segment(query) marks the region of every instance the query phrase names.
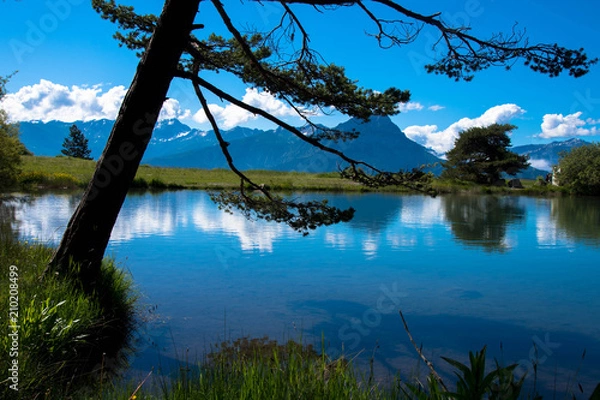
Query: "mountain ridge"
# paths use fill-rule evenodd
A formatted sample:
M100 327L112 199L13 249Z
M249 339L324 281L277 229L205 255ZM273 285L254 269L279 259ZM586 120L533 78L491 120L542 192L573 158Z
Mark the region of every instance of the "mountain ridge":
M345 164L337 155L324 152L303 141L281 128L266 130L237 127L222 132L237 167L243 170L252 169L266 169L305 172L328 172L337 170ZM409 139L389 117L374 116L367 122L351 118L331 129L361 132L357 139L345 141L322 140L323 144L343 152L353 159L367 162L381 170L393 171L417 168L426 165L431 172L441 173L441 160L425 147ZM176 119L158 121L142 163L158 166L170 167L227 168L227 163L213 132L192 128ZM114 121L104 119L100 120L67 122L55 121L43 122L20 122L21 140L35 155L58 156L71 125L76 124L88 139L93 158L97 159L105 146ZM532 166L517 176L525 178L534 178L547 172L557 163L561 153L589 143L577 138L563 141L557 141L547 144L531 144L512 147L512 151L530 156Z

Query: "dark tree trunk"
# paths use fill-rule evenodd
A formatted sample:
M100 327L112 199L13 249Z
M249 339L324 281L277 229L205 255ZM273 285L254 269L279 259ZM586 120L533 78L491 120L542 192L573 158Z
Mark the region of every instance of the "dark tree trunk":
M99 160L93 177L68 225L60 244L49 265L49 271L67 275L75 273L84 288L92 289L99 273L102 260L114 225L129 188L135 176L145 151L182 53L187 43L200 0L167 0L147 49L139 64L133 81L123 102L104 151ZM80 265L76 271L71 268L71 261Z

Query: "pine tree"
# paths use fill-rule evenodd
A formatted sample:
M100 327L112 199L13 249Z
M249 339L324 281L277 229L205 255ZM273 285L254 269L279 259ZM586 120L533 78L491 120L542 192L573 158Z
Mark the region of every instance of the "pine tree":
M502 173L513 175L528 167L528 158L509 151L511 140L507 133L515 129L515 126L508 124L493 124L486 127L474 127L461 132L459 138L455 139L455 147L446 154L448 162L444 163L445 170L442 177L452 179L459 179L482 184L492 184L500 179Z
M65 138L61 152L63 155L76 158L81 158L87 160L91 160L92 158L90 155L91 151L88 147L88 140L75 124L70 127L70 132L69 136Z

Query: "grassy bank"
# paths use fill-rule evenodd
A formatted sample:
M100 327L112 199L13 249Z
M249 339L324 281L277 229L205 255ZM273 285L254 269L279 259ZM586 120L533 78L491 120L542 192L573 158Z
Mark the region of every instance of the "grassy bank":
M72 189L85 187L91 178L97 162L66 157L49 157L23 156L23 170L20 180L23 187L30 190L43 189ZM230 170L221 169L205 170L190 168L166 168L141 165L133 184L133 188L148 189L238 189L240 179ZM338 173L306 173L256 170L247 172L247 175L257 183L268 185L273 191L302 191L365 192L373 190L351 181L340 178ZM451 182L433 179L431 186L440 193L507 194L520 194L541 196L566 194L564 189L549 185L541 185L534 180L522 180L524 189L512 189L508 187L483 186L465 182ZM404 187L387 187L378 190L388 192L408 192Z
M91 178L97 162L65 157L49 157L23 156L23 171L21 181L33 188L73 188L85 186ZM204 170L189 168L164 168L141 165L133 185L142 188L229 189L235 189L239 187L239 178L231 171L222 169ZM312 174L306 173L269 171L249 171L247 175L258 183L268 185L274 190L299 191L362 191L363 187L353 182L339 178L339 174L335 173Z
M85 295L77 283L50 275L40 278L52 254L52 249L36 243L16 242L4 221L0 221L0 288L1 332L0 339L0 369L3 373L0 382L0 399L69 399L73 395L93 387L99 380L100 375L109 376L124 365L133 326L134 300L131 280L112 262L108 261L104 263L97 293L92 296Z

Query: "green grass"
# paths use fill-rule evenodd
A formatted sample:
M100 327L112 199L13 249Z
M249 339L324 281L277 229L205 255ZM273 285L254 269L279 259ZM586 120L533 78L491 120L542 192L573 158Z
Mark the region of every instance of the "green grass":
M85 187L91 178L97 162L67 157L51 157L23 156L23 171L19 180L25 189L71 189ZM219 169L206 170L191 168L166 168L141 165L131 188L138 189L201 189L206 190L239 189L239 179L231 170ZM354 182L340 178L338 173L309 173L256 170L245 173L257 183L268 185L273 191L318 191L341 192L367 192L373 190ZM567 193L565 188L550 185L544 186L537 184L535 180L522 180L524 189L513 189L506 187L483 186L467 182L445 181L434 179L431 186L440 193L507 194L517 194L539 196L558 195ZM408 192L404 187L387 187L378 190L386 192Z
M130 382L123 386L116 386L101 394L101 398L120 399L129 399L134 392L137 399L215 399L254 399L258 400L285 399L397 399L398 388L380 387L359 374L349 361L342 359L332 361L309 346L303 345L295 341L280 344L267 338L242 338L237 340L224 342L216 346L203 362L196 364L182 364L174 375L161 375L147 381L141 380L142 386L135 392L136 386Z
M0 226L0 309L3 315L0 330L0 370L5 371L13 367L13 360L18 360L18 398L12 386L16 381L4 381L5 373L0 386L0 398L45 399L64 399L80 391L94 386L99 380L99 375L110 376L124 364L134 323L134 298L131 279L110 260L103 264L101 280L98 285L98 291L102 293L102 303L97 295L89 296L84 294L74 282L50 275L40 279L53 250L39 243L16 242L8 225L3 222ZM6 323L6 316L14 317L14 321Z
M239 189L239 179L233 172L223 169L204 170L192 168L166 168L141 165L132 186L136 188L154 188L158 189L173 188L198 189ZM369 190L354 182L340 178L338 173L305 173L257 170L247 171L247 175L257 183L268 185L272 190L281 191L346 191L359 192ZM70 187L84 187L92 177L96 165L96 161L91 161L66 157L51 157L23 156L23 178L39 174L51 177L57 174L68 174L74 178L74 182ZM34 182L30 179L26 182L30 187L51 188L57 188L61 185L49 184L49 179ZM406 191L402 188L389 188L385 191Z
M460 193L475 194L516 195L541 196L552 196L568 194L568 190L563 187L559 187L550 185L540 185L536 180L524 179L520 179L524 188L514 189L507 186L489 186L477 184L471 182L463 181L434 179L431 186L440 194Z

